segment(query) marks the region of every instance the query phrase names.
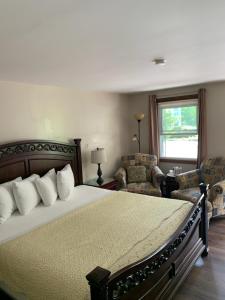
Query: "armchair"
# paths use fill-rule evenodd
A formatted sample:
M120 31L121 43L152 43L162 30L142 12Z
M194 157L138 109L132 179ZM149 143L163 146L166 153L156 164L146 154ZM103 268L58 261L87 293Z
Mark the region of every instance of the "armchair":
M176 176L176 179L179 185L179 189L171 193L171 197L177 199L187 200L193 202L197 201L198 197L200 196L200 192L198 187L199 183L203 182L209 185L209 189L207 201L208 214L208 218L209 218L225 214L225 204L224 200L225 192L225 159L223 158L206 159L201 165L199 169L187 172Z
M126 191L131 192L150 195L155 196L161 196L161 192L160 185L163 180L164 180L165 176L157 165L157 158L155 155L151 155L147 154L137 153L137 154L125 156L122 156L121 161L122 159L122 165L116 172L114 177L119 183L121 189Z

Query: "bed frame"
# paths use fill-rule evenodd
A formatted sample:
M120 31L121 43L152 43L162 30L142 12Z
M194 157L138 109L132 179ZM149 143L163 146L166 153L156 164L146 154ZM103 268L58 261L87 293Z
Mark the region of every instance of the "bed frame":
M24 178L34 174L44 175L49 170L52 168L59 170L63 168L66 164L70 163L75 177L75 185L79 185L83 184L82 170L81 149L80 144L82 139L74 139L73 143L69 144L46 140L27 140L5 144L0 146L0 184L20 176ZM8 300L13 298L6 294L6 292L0 289L0 299Z
M86 276L90 286L91 292L91 300L107 300L111 299L116 300L159 299L172 299L179 286L184 280L191 270L199 256L207 256L208 252L208 218L206 208L207 186L203 184L200 184L201 197L200 198L187 217L174 234L162 247L150 255L135 263L134 263L111 275L111 271L97 267Z
M91 296L91 300L110 300L165 299L171 299L180 285L186 277L199 256L206 256L208 253L208 241L207 237L208 223L206 207L207 188L204 184L200 184L201 196L199 200L193 208L185 220L170 239L159 249L152 254L135 263L128 266L113 274L109 271L98 266L86 276L90 286ZM12 143L0 146L0 183L11 180L19 176L26 177L34 173L42 175L53 167L57 170L70 163L74 172L76 185L83 184L82 173L81 150L80 145L81 139L74 139L74 144L66 144L52 141L36 140L31 140ZM12 299L3 292L0 289L0 299Z
M55 141L37 140L30 140L11 143L0 146L0 183L8 181L20 176L24 178L34 174L44 175L49 170L52 168L59 170L63 168L66 164L70 163L75 177L75 184L78 185L83 184L82 172L81 149L80 144L82 139L74 139L74 143L70 144L60 143Z

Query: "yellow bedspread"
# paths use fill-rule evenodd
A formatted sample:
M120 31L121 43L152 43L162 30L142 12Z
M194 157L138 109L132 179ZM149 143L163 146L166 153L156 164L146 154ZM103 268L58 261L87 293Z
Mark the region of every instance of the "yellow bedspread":
M89 286L84 276L97 266L100 266L114 272L127 265L151 253L163 244L174 232L186 216L192 206L189 202L152 197L124 192L115 192L106 197L70 213L54 221L16 239L8 242L0 246L0 281L19 299L55 300L70 299L89 299Z

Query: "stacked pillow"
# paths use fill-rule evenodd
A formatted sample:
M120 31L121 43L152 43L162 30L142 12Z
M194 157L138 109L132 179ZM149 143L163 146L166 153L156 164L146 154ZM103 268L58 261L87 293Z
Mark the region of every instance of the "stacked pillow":
M16 205L21 215L26 215L35 207L40 203L41 199L36 187L35 182L41 176L34 174L29 177L19 182L14 182L13 185L13 194L15 198Z
M70 165L68 163L61 171L57 172L57 186L59 197L62 200L68 200L71 194L75 184L74 175Z
M35 182L37 189L45 206L49 206L53 205L57 198L58 197L57 188L56 174L55 169L51 169L49 172L42 177L37 179Z
M71 194L74 188L75 181L73 172L70 165L68 164L61 170L56 173L55 169L52 169L49 171L42 177L38 175L34 174L27 178L23 180L20 176L14 180L5 183L0 185L0 224L4 223L12 214L17 208L21 215L26 215L39 204L42 199L45 206L50 206L54 204L57 199L59 194L60 200L69 200Z
M12 187L14 182L19 182L23 180L21 179L23 178L19 177L18 178L0 185L0 224L4 223L11 215L16 209L17 208L16 205L15 200L13 195L13 191Z

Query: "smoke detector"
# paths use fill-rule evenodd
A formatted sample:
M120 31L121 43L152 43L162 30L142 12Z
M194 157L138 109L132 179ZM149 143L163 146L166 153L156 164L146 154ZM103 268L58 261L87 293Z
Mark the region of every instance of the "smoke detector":
M156 58L151 61L156 65L158 65L162 66L166 64L166 59L162 58Z

